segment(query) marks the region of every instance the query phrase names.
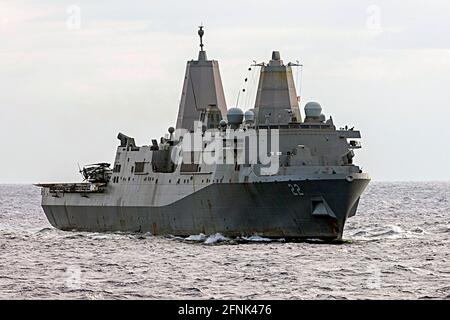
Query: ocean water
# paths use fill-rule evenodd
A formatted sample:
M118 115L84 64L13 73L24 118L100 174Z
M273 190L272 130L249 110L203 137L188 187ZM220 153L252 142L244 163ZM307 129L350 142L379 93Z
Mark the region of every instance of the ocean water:
M344 232L344 244L294 243L274 241L256 236L245 239L228 239L220 235L193 235L187 239L172 237L154 237L149 234L62 232L51 227L40 207L40 191L37 187L25 185L0 185L0 299L252 299L450 299L450 183L390 183L372 182L362 197L357 216L349 219Z

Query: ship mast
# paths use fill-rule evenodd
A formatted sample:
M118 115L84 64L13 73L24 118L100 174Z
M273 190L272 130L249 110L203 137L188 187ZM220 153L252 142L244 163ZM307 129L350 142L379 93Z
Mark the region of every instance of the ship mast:
M203 25L200 25L197 33L200 39L200 50L198 56L198 60L192 60L187 62L186 70L179 109L178 114L176 127L186 129L190 131L194 130L194 122L199 121L201 113L206 111L207 109L216 108L220 111L222 118L226 117L227 109L219 68L218 62L214 60L208 60L204 48L203 37L205 33Z

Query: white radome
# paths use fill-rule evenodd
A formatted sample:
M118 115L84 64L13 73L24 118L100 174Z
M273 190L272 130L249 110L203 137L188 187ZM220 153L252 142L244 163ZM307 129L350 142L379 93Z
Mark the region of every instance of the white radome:
M320 116L322 112L322 108L320 104L316 102L307 102L304 108L306 117L312 117L316 118Z
M227 113L227 117L228 123L233 125L237 125L242 123L244 118L244 112L239 108L238 108L232 107L234 108L230 108Z

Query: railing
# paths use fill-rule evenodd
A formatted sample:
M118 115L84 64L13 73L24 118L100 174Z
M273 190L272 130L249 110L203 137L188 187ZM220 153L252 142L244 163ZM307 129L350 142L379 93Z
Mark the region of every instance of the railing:
M99 193L104 192L107 183L53 183L49 184L34 184L39 187L48 188L50 193Z

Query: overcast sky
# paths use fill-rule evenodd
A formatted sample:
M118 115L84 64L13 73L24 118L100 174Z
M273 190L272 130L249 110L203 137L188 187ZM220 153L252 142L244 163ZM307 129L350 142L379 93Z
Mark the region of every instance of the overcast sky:
M0 183L59 181L78 181L77 163L113 162L119 131L136 138L137 144L149 144L152 138L158 138L166 133L169 126L175 125L186 61L197 57L198 45L197 26L203 22L206 30L204 41L208 57L219 61L228 106L235 104L238 91L248 73L247 69L254 59L259 62L269 60L272 50L280 50L284 62L299 60L305 66L298 78L301 83L302 109L305 103L312 100L320 102L326 115L332 115L337 126L349 125L361 130L363 148L356 151L356 161L376 180L450 180L450 1L272 1L115 1L40 1L0 0L0 134L1 140ZM251 96L241 98L240 108L249 109L254 101ZM251 74L249 93L256 91L257 74Z

